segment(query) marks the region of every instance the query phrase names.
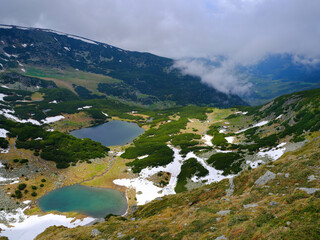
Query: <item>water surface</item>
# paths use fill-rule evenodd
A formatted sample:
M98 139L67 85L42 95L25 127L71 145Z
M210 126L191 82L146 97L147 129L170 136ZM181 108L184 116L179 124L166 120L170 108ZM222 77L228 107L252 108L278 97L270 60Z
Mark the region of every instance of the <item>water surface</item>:
M79 130L71 131L70 134L78 138L89 138L95 141L99 142L105 146L124 145L133 141L137 137L145 131L141 128L135 123L126 122L124 121L114 120L107 123L102 124L98 126L80 129Z
M45 212L54 210L62 212L77 212L89 216L97 218L104 218L107 214L121 215L125 213L128 207L126 197L120 192L116 190L112 189L108 189L92 187L80 185L72 185L55 190L50 192L42 197L38 200L38 204L41 210Z

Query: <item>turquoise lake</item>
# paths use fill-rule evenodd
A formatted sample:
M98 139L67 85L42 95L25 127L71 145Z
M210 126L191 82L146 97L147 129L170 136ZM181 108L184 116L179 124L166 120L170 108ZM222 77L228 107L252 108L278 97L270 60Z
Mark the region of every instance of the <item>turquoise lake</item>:
M144 129L140 128L136 123L125 122L125 121L114 120L107 123L98 126L80 129L79 130L71 131L70 134L78 138L89 138L95 141L99 142L105 146L124 145L133 141L133 140L144 132Z
M112 189L108 189L84 186L82 185L72 185L55 190L50 192L42 197L38 200L38 204L41 210L45 212L55 210L61 212L77 212L89 216L97 218L103 218L109 214L119 215L123 215L126 211L128 207L126 197L120 192L116 190Z

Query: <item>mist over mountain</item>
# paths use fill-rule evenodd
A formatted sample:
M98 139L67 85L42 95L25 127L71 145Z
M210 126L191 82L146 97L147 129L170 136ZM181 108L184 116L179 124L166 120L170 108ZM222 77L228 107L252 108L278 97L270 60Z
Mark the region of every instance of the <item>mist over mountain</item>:
M125 50L106 44L73 35L58 32L46 29L39 29L2 25L0 28L0 35L1 47L0 58L1 68L5 70L16 69L22 74L36 77L42 75L37 75L36 71L51 71L55 68L57 73L54 78L59 78L59 70L72 71L80 71L93 73L112 78L109 82L99 82L87 90L129 101L145 105L151 105L161 101L164 105L181 104L179 105L194 104L210 104L214 106L224 107L247 104L241 98L234 94L226 94L213 88L201 83L200 78L182 74L179 69L173 68L174 60L147 53L134 52ZM86 79L88 84L73 83L72 88L75 89L78 85L87 88L90 83L90 79ZM51 77L43 73L42 78Z

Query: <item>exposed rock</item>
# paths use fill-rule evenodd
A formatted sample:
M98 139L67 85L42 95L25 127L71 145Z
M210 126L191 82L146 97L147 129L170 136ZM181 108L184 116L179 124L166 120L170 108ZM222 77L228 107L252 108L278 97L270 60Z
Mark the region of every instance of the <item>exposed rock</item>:
M308 194L312 194L318 191L320 191L320 188L297 188L300 190L304 191Z
M229 178L229 181L230 185L229 189L226 190L227 195L226 193L227 198L228 197L231 197L234 191L235 186L233 180L233 178Z
M268 170L268 171L255 182L255 185L260 186L264 185L271 180L275 179L276 176L277 175L272 172Z
M230 212L230 210L223 210L216 213L219 215L224 216L225 216L229 214Z
M309 177L308 175L308 182L316 180L316 177L314 175L310 175Z
M259 205L255 203L254 204L250 204L244 205L243 206L245 209L257 207Z
M218 237L214 240L227 240L229 239L224 236L226 235L223 235Z
M269 204L269 206L275 206L279 205L277 202L273 201L272 200Z
M93 229L91 232L91 236L95 237L99 235L101 232L97 229Z

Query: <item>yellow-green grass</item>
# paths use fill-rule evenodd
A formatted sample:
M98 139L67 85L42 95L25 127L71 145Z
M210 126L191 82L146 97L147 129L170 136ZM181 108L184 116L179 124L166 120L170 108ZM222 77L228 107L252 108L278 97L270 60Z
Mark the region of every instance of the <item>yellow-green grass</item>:
M96 94L101 94L97 89L99 83L115 83L121 81L104 75L80 71L70 68L65 69L51 68L52 69L30 66L26 66L26 71L27 71L25 75L33 77L37 77L46 80L51 80L55 82L59 87L67 88L73 91L72 83L77 85L82 86L90 90Z
M32 101L36 101L43 100L43 98L44 94L37 92L36 92L32 94L31 99Z

